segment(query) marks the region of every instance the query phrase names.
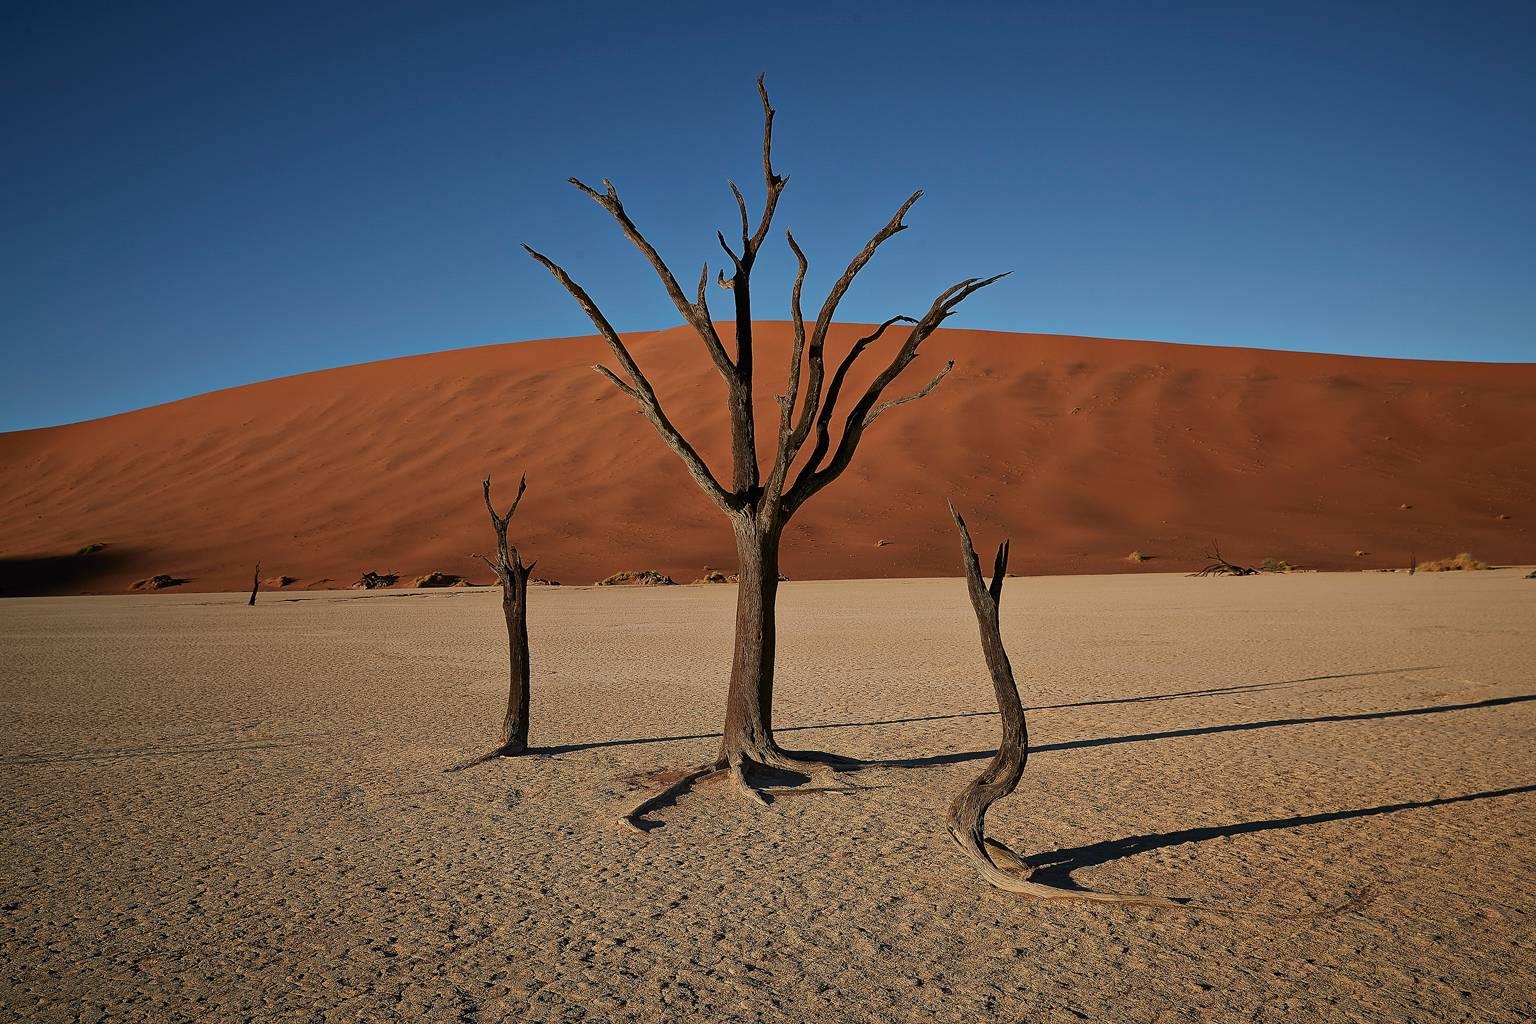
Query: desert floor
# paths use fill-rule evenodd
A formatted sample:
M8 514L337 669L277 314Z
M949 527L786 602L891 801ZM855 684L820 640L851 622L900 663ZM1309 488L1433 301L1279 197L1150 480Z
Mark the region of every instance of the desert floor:
M735 588L538 589L531 602L537 755L445 775L442 768L488 747L505 693L498 598L492 591L266 594L254 610L236 595L19 599L0 603L0 999L6 1019L61 1021L1411 1021L1529 1019L1536 1011L1536 582L1503 570L1439 575L1351 574L1196 580L1171 575L1012 579L1004 596L1005 627L1037 747L1019 792L993 809L991 833L1084 886L1189 898L1182 911L1034 902L984 888L943 832L946 801L983 766L998 729L972 617L960 580L792 583L782 589L778 720L786 742L872 758L854 795L797 792L762 810L708 785L654 816L662 827L642 836L615 826L615 815L662 771L708 757L722 704Z

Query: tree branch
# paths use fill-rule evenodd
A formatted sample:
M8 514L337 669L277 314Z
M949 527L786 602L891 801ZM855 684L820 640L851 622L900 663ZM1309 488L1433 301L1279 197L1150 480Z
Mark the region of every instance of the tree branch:
M808 269L807 259L790 232L786 231L786 238L797 260L797 270L791 294L791 310L793 326L793 341L785 392L777 397L780 408L780 418L775 459L766 487L765 507L777 515L778 503L793 455L799 448L794 445L792 424L795 405L798 400L806 335L801 300L804 279Z
M886 240L905 229L902 219L923 194L920 190L913 193L901 206L888 223L877 232L849 264L828 295L819 313L808 344L809 364L805 402L793 435L790 457L792 461L801 449L809 435L821 406L821 390L824 377L824 351L827 335L840 302L855 278Z
M582 287L569 277L566 271L547 257L525 244L523 248L538 262L547 269L576 300L607 343L633 384L627 385L611 371L601 365L593 367L635 400L667 446L681 459L693 478L717 506L728 512L740 508L741 500L723 488L693 446L677 431L664 412L651 385L606 317Z
M916 324L910 317L896 316L885 321L871 334L857 340L841 362L834 374L826 395L826 400L816 418L817 441L802 476L808 471L814 471L826 454L830 445L830 422L847 375L853 364L868 347L878 341L889 328L898 322Z
M627 214L612 182L604 178L605 193L600 193L576 178L570 177L569 182L608 211L619 225L626 236L645 256L652 266L678 311L700 336L719 371L730 380L735 370L703 303L690 303L663 259Z
M921 399L933 391L947 374L952 370L955 364L951 359L945 365L925 387L916 393L903 397L886 401L875 407L867 414L863 422L864 427L868 427L884 412L889 409Z
M1005 273L987 278L969 278L947 289L936 298L924 316L917 321L885 370L878 374L847 415L841 439L834 454L823 470L818 468L825 451L825 433L819 433L817 450L801 471L786 498L789 513L840 475L847 468L867 426L889 405L876 409L884 391L914 359L922 342L933 333L965 298L1009 275ZM817 423L824 423L832 413L837 395L829 390L827 405ZM901 404L929 393L944 374L942 373L918 395L890 403ZM850 365L855 354L851 353L844 365Z

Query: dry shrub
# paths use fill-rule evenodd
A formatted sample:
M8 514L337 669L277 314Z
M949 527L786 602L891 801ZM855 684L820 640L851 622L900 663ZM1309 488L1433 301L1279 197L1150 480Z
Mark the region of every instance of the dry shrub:
M1489 568L1488 564L1475 558L1468 553L1464 552L1458 554L1453 558L1448 558L1420 564L1417 570L1423 572L1470 571L1485 570Z
M167 574L158 574L151 577L134 582L130 588L135 591L156 591L185 584L189 580L171 576Z
M425 575L417 577L412 584L416 588L443 588L468 586L467 582L463 577L435 570Z
M1141 563L1146 561L1151 557L1138 551L1134 551L1125 557L1125 560L1134 563Z
M369 590L393 586L399 579L399 575L394 573L379 573L372 571L366 571L357 582L352 585L351 589L362 589Z
M651 570L629 571L625 570L614 574L596 583L597 586L668 586L675 585L675 581L667 575Z
M1261 564L1261 571L1271 573L1287 573L1295 571L1296 567L1282 559L1278 559L1271 557L1266 557Z
M262 581L264 586L278 588L288 587L294 583L298 582L298 578L284 575L266 578Z

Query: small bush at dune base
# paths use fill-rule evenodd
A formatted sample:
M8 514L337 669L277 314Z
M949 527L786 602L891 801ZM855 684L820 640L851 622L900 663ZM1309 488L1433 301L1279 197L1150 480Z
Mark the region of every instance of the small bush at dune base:
M174 577L168 574L158 574L151 577L137 581L130 586L133 591L155 591L185 584L188 580L181 578Z
M596 583L597 586L670 586L676 584L672 578L662 573L651 570L629 571L625 570L614 574Z
M1469 571L1484 570L1489 568L1487 563L1474 558L1468 553L1464 552L1453 557L1425 563L1418 565L1418 572Z
M413 583L414 588L442 588L467 586L467 581L462 577L457 575L435 570L427 574L416 578Z

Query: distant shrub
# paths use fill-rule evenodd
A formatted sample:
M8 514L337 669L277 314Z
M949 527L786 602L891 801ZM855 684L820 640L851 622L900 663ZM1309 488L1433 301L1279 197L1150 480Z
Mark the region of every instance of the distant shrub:
M651 570L629 571L625 570L614 574L597 582L596 586L670 586L675 585L675 581L667 575Z
M1466 571L1485 570L1489 568L1488 564L1475 558L1468 553L1464 552L1453 557L1420 564L1418 570L1424 572Z
M1287 573L1295 571L1296 567L1281 559L1277 559L1272 557L1266 557L1261 564L1260 568L1262 572L1277 573Z
M467 586L467 582L464 578L457 575L435 570L427 574L416 578L413 583L414 588L442 588Z
M130 588L135 591L153 591L178 586L189 581L186 579L178 578L165 574L158 574L151 577L134 582Z
M1135 563L1141 563L1147 561L1151 556L1146 555L1138 551L1132 551L1124 560Z

